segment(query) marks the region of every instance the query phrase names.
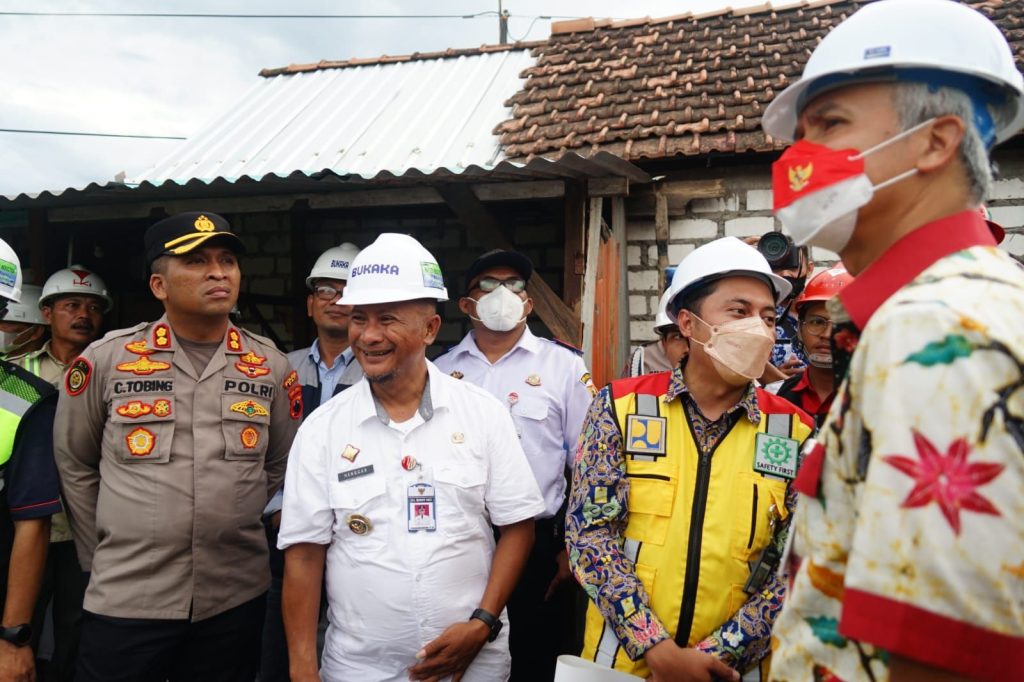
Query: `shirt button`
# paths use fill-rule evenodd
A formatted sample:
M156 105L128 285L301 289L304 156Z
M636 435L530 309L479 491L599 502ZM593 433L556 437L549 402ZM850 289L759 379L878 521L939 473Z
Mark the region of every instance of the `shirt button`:
M416 574L415 579L416 583L420 582L422 577L421 574Z

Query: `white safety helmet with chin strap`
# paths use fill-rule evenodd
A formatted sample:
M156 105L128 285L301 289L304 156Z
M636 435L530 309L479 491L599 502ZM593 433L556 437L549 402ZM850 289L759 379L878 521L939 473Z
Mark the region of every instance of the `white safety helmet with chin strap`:
M104 303L103 311L108 312L113 303L103 280L97 275L83 266L79 265L72 265L71 267L54 272L44 283L39 303L39 307L52 305L53 299L63 295L92 295L101 299Z
M320 279L330 279L348 281L351 264L361 250L354 244L346 242L338 246L329 248L318 257L305 281L307 287L312 291L314 281Z
M828 90L856 83L879 82L915 82L963 90L971 99L974 110L974 124L989 147L1014 135L1024 124L1024 77L1017 69L1007 40L996 26L980 12L953 0L886 0L865 5L826 35L808 59L801 78L777 95L764 112L762 125L765 132L780 141L793 141L799 114L810 100Z
M20 301L22 294L22 281L23 275L19 259L12 247L0 238L0 297L16 303Z
M44 325L48 323L43 319L39 305L42 291L41 287L37 285L25 284L22 288L21 300L16 303L10 303L6 314L2 320L6 322L15 322L36 325Z
M341 298L336 303L340 305L365 305L406 301L421 299L449 300L441 270L435 257L411 236L394 233L382 233L372 244L361 251L352 261L346 286Z
M787 280L773 273L768 262L757 249L734 237L724 237L700 246L684 258L677 267L668 290L667 309L672 311L680 295L696 286L705 284L731 276L747 276L761 279L771 286L777 305L791 293L792 286Z

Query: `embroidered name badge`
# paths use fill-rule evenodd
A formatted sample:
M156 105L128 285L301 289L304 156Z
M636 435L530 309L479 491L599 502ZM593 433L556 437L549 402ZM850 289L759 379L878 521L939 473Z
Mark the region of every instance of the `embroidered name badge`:
M625 450L628 454L647 455L666 455L666 418L652 416L631 414L627 416L626 429L626 445Z
M799 442L794 439L762 433L758 433L755 440L755 458L753 467L755 471L767 475L791 480L796 477L799 449Z
M342 482L372 474L375 470L373 464L352 469L342 472L338 474L338 481Z

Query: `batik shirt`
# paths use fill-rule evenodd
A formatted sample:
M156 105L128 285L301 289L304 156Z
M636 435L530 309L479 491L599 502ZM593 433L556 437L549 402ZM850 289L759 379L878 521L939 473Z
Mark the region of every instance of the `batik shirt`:
M607 622L617 624L616 632L623 647L634 661L654 646L671 636L654 612L632 564L622 551L623 533L627 523L629 488L626 476L621 434L613 411L610 387L605 386L591 404L576 453L576 471L567 514L566 539L569 548L590 547L597 556L607 557L603 569L620 583L615 600L599 599L595 603ZM772 624L779 612L786 590L784 581L772 575L758 594L754 595L729 619L694 647L712 654L739 670L747 669L767 654ZM717 420L710 420L702 414L688 391L683 376L685 361L673 373L664 401L669 402L678 398L682 401L700 450L709 451L727 433L734 420L745 418L756 426L762 418L754 386L750 384L740 400ZM583 515L583 504L594 497L596 487L615 492L615 513L590 522ZM577 576L593 601L598 586L605 578L592 571ZM619 619L625 602L635 606L642 616L629 619ZM797 495L791 490L786 499L786 506L792 514ZM773 542L784 542L785 536L780 532Z
M778 322L775 327L776 341L772 349L770 363L777 367L783 365L790 356L795 356L803 365L807 365L808 361L802 347L799 343L799 321L790 314L785 306L779 306L776 310Z
M838 366L849 366L816 446L809 449L794 486L803 494L793 525L793 553L799 563L791 594L776 626L771 678L780 681L829 680L887 680L891 654L979 679L1021 679L1024 671L1024 410L1024 272L1009 256L997 250L982 220L969 211L931 223L902 238L829 304L836 327L833 343Z

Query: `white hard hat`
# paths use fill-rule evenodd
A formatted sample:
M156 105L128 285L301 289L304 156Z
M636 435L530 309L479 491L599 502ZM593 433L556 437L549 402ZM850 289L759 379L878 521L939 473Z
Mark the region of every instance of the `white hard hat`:
M800 79L777 95L765 111L762 121L764 131L778 140L792 141L800 112L808 101L825 90L852 82L925 82L970 91L989 90L983 95L972 99L976 110L983 100L992 105L1002 100L1004 115L993 117L995 141L1000 143L1015 134L1024 124L1024 78L1017 69L1007 40L998 28L980 12L952 0L886 0L867 4L827 34L811 54Z
M352 262L347 283L341 298L336 303L340 305L363 305L405 301L428 298L446 302L448 298L441 271L436 259L415 239L410 236L396 233L382 233L372 244L361 251Z
M656 314L654 328L658 330L666 326L671 326L676 324L669 316L667 310L667 306L670 299L671 287L663 293L659 301L659 306Z
M734 237L724 237L700 246L683 259L675 270L668 292L668 304L675 300L679 294L693 286L730 276L753 276L764 280L773 287L777 305L791 293L792 286L787 280L774 274L764 256L755 248Z
M104 301L104 313L111 308L113 302L103 280L97 275L83 266L79 265L72 265L71 267L54 272L46 281L43 286L39 306L51 305L53 298L63 295L95 295Z
M12 248L4 240L0 239L0 296L14 302L20 301L22 293L22 271L19 258Z
M313 289L313 280L322 279L332 279L344 281L348 279L351 263L361 251L357 246L348 241L336 247L329 248L318 257L305 281L307 287Z
M39 306L42 288L37 285L23 284L21 300L16 303L10 303L3 319L4 322L16 322L28 324L41 325L47 324L42 316Z

